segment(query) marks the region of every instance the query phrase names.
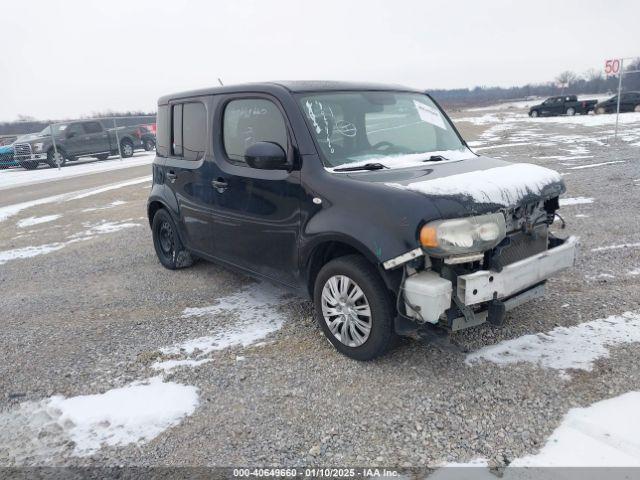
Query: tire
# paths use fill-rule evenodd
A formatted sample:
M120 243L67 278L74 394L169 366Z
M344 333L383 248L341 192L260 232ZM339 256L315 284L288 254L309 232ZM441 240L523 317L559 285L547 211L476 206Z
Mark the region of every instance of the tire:
M146 139L145 141L144 139L143 146L145 151L150 151L154 149L155 149L155 141L152 139Z
M55 157L55 151L52 149L47 152L47 163L50 168L57 168L58 164ZM57 152L60 163L60 167L66 166L67 158L66 154L63 149L58 149Z
M21 161L20 164L21 167L27 170L32 170L36 169L39 165L39 161Z
M361 255L349 255L332 260L324 265L316 277L314 288L314 302L316 319L325 336L339 352L355 360L367 361L383 355L395 341L396 335L394 329L395 308L392 297L374 266ZM340 297L340 288L345 288L346 296ZM367 305L369 314L367 318Z
M640 112L640 103L638 106L637 104L634 108L634 112Z
M593 112L596 114L602 114L606 113L606 111L604 107L599 107Z
M95 156L96 159L101 161L106 160L109 156L109 154L100 154Z
M123 158L128 158L132 156L133 156L134 150L134 146L132 142L131 141L127 139L123 139L120 144L120 152Z
M566 115L570 116L574 116L576 112L575 108L571 107L568 107L566 111Z
M193 264L193 258L180 239L176 226L171 216L166 209L161 208L155 213L152 223L152 232L154 247L158 258L161 264L166 268L172 270L189 267Z
M529 115L531 116L529 117L535 118L539 116L539 112L536 110L532 110L534 111L531 111Z

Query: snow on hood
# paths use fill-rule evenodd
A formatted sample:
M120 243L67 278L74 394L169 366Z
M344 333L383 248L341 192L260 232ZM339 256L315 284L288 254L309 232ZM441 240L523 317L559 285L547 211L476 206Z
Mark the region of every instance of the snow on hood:
M529 195L540 195L547 185L562 182L562 177L558 172L532 164L517 163L506 166L487 169L488 170L475 171L411 183L407 185L402 185L395 183L387 183L388 186L414 191L428 195L443 196L468 196L478 203L488 203L506 206L513 206Z

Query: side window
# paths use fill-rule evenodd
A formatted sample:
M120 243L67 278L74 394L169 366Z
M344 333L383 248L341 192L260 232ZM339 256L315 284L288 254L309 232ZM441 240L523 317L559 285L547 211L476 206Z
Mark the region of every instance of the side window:
M93 134L102 132L102 127L100 123L96 121L91 121L93 122L84 122L83 124L84 132L87 134Z
M240 99L229 102L225 109L223 119L223 138L225 151L229 159L234 162L245 163L244 157L247 147L257 142L262 141L277 143L286 151L287 147L287 133L285 121L280 111L273 102L263 99Z
M169 108L166 104L158 107L157 119L156 146L156 154L159 156L165 157L169 155L170 137L170 121Z
M182 123L183 131L183 155L185 159L197 161L204 155L207 133L207 121L206 110L204 104L197 102L183 104L183 119Z
M67 128L65 133L67 138L71 138L75 136L76 137L83 134L84 132L81 124L79 123L74 123L76 124L72 124Z
M172 132L171 139L172 137L171 148L171 154L175 156L182 156L183 151L182 148L183 143L182 128L182 104L177 104L172 106Z

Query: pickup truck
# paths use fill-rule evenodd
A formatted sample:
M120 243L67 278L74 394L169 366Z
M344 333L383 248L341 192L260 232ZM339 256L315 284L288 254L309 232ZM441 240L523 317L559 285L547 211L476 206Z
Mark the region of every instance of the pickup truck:
M635 92L631 91L629 92L623 92L620 97L620 112L640 112L640 92ZM616 113L618 106L618 96L616 95L595 105L594 110L596 114L611 113Z
M166 269L189 267L195 258L219 262L243 272L296 289L313 300L317 324L338 351L357 360L369 360L384 353L399 335L428 337L487 323L503 325L507 311L544 294L545 280L574 265L577 238L560 239L550 231L565 186L558 172L530 163L513 163L472 153L442 108L426 93L405 87L335 82L280 82L218 87L164 96L158 102L156 149L147 213L156 255Z
M13 144L15 159L24 169L36 169L41 162L47 163L51 167L63 166L67 161L74 160L81 156L93 156L99 160L106 160L110 155L119 154L118 143L116 136L116 128L105 128L99 120L89 120L55 124L47 127L37 134L26 135L19 138ZM120 151L123 157L132 157L135 148L143 148L140 129L135 127L117 127L117 135L120 145ZM55 150L52 138L52 127L55 140Z
M598 100L578 100L576 95L566 95L547 98L543 103L530 107L529 113L529 117L566 115L572 116L576 114L587 114L593 110Z

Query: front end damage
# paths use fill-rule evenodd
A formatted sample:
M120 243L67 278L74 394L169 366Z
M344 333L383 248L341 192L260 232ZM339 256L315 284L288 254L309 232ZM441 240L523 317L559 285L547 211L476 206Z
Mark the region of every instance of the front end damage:
M504 321L506 312L543 295L547 279L572 266L575 260L578 242L576 236L561 240L550 233L549 228L555 217L558 206L558 197L545 201L541 200L501 211L504 216L504 237L494 246L484 251L455 255L430 255L429 249L421 248L385 263L384 268L404 268L403 277L398 294L398 316L396 320L396 330L402 334L414 334L434 326L442 327L449 331L456 331L487 322L500 326Z

